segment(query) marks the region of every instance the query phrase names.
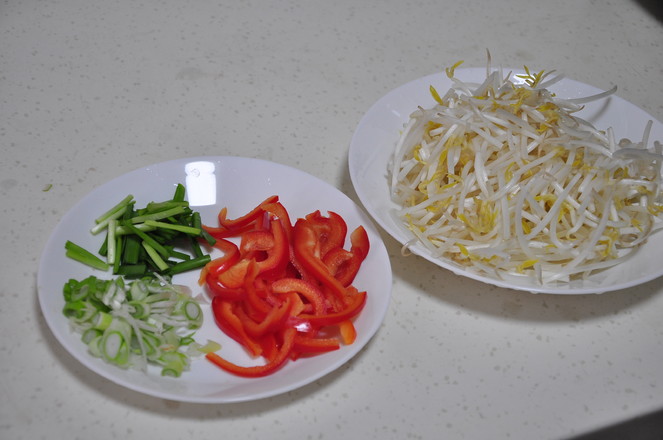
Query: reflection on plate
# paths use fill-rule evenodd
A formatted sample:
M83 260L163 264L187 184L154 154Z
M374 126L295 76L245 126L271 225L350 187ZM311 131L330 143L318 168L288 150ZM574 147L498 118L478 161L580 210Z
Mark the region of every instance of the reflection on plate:
M349 155L349 168L352 181L359 198L368 212L389 234L402 244L411 240L413 235L392 215L399 207L391 201L387 176L388 164L403 126L409 119L409 115L419 106L426 108L434 107L435 103L428 89L432 84L442 96L452 84L443 72L415 80L395 89L377 101L361 119L351 141ZM533 292L567 294L598 293L631 287L656 278L663 275L663 266L653 256L663 245L663 235L659 234L653 236L633 257L617 266L591 276L585 281L542 286L528 278L515 278L507 281L472 272L448 260L434 256L421 245L409 247L412 252L432 262L457 274L497 286ZM609 98L587 104L583 110L576 114L602 129L613 127L617 139L626 138L637 140L641 138L646 124L649 120L653 121L650 138L663 140L663 124L641 109L614 95ZM549 88L561 98L579 98L599 93L603 90L569 79L565 79ZM463 81L481 83L485 78L486 68L469 68L455 70L455 76Z
M80 362L102 376L128 388L153 396L185 402L216 403L252 400L286 392L305 385L331 372L349 360L363 348L380 327L390 301L392 278L390 262L384 245L370 218L350 199L331 185L302 171L267 161L246 158L213 156L176 160L157 164L133 171L96 188L69 211L54 230L44 249L38 273L38 295L42 311L48 325L59 342ZM271 195L278 195L294 220L318 209L323 213L334 211L345 219L350 230L362 224L370 237L371 249L354 283L357 288L369 292L365 308L356 320L357 336L355 343L330 353L291 362L271 376L253 379L240 378L226 373L203 358L193 360L191 370L176 379L161 377L158 369L149 369L147 374L137 371L119 369L89 355L78 336L70 331L67 321L61 312L63 306L62 287L69 278L81 279L93 274L101 277L108 276L65 257L64 244L68 239L89 249L97 249L104 237L93 236L88 232L95 218L128 194L134 194L138 206L171 198L177 183L186 184L188 198L193 209L201 213L203 223L215 225L219 209L227 205L229 217L240 216ZM260 364L260 360L253 360L234 342L217 329L208 307L203 307L205 322L194 338L203 344L209 339L222 343L224 356L243 365ZM191 286L195 295L203 290L197 284L198 270L174 277L174 283Z

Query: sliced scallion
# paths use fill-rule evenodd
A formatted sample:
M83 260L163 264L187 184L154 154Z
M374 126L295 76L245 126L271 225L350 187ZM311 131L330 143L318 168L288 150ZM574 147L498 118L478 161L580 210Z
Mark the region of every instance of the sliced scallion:
M212 246L216 240L205 231L202 225L200 213L193 211L185 199L185 186L177 183L172 199L159 202L150 202L143 208L136 208L133 195L129 195L97 218L90 231L94 235L105 232L106 236L97 252L103 259L92 253L67 244L66 249L67 256L101 270L107 271L111 267L113 274L135 278L159 273L171 275L198 268L200 260L184 265L176 264L203 257L207 254L201 246L201 242ZM160 257L155 257L154 253L141 245L145 241ZM178 266L171 272L169 268L174 265Z
M177 206L166 210L148 214L140 215L136 216L131 219L132 223L144 223L149 220L155 221L171 217L185 212L186 208L182 206Z
M102 331L98 329L94 328L91 328L84 331L81 337L82 342L86 344L87 345L94 339L98 338L102 335Z
M142 241L142 245L154 263L159 269L159 270L163 271L169 268L169 266L161 257L156 249L146 241Z
M108 224L108 232L106 240L107 240L107 262L110 266L114 265L116 257L116 245L117 245L115 232L117 223L117 219L111 219Z
M204 255L200 257L180 262L177 263L167 269L167 274L174 275L195 269L201 268L207 264L212 258L208 255Z
M81 334L81 338L91 354L119 367L144 369L149 364L157 365L165 376L179 377L183 372L189 369L190 357L203 354L191 331L199 328L202 323L203 315L199 304L191 298L184 287L171 285L169 277L145 278L125 282L121 276L113 280L101 280L91 276L81 281L69 280L62 289L65 302L63 313L70 321L73 329Z
M127 196L96 219L95 218L95 223L99 224L124 208L125 208L131 203L133 199L133 195L127 195Z
M139 264L126 265L120 265L117 270L115 274L124 276L128 278L136 278L141 277L147 274L147 266L144 262Z
M173 201L177 202L181 202L184 201L185 195L185 187L181 183L177 183L175 191L173 197Z
M106 271L109 269L109 265L105 262L90 252L83 248L70 241L65 242L66 256L80 262L99 270Z
M113 319L112 315L103 311L99 311L93 319L93 329L104 331L107 327L108 328Z
M167 229L176 231L191 235L197 236L201 234L201 229L189 226L153 220L147 220L143 222L149 226L157 228Z

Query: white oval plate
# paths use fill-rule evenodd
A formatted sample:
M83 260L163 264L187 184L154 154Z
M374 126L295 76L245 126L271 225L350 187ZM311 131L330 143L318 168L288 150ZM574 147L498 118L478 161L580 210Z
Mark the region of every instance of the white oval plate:
M45 320L59 342L80 362L103 377L133 390L157 397L185 402L214 403L243 401L267 397L286 392L305 385L331 372L346 362L361 350L378 330L388 309L392 285L392 272L386 248L370 218L350 199L331 185L300 170L258 159L213 156L175 160L157 164L130 172L95 189L72 208L62 219L53 232L44 249L38 273L38 297ZM129 194L134 194L138 208L151 201L162 201L171 198L178 182L187 185L187 197L194 210L200 212L204 224L217 225L217 215L221 207L227 206L229 218L241 216L270 195L278 195L294 220L318 209L324 214L333 210L347 221L349 231L362 224L369 235L370 250L353 284L369 293L366 305L356 320L357 338L353 344L327 354L290 362L274 374L261 378L247 379L228 374L201 357L193 360L191 370L176 379L161 377L159 368L150 368L147 373L117 368L91 356L77 334L72 333L61 311L64 304L61 288L69 278L81 279L93 274L101 278L109 278L109 274L91 269L65 256L64 243L70 240L90 250L98 249L104 237L90 235L89 231L94 219ZM221 342L223 356L242 365L258 365L260 360L251 359L239 346L216 327L209 307L203 307L205 321L194 337L203 344L209 339ZM191 286L194 296L203 290L197 283L199 271L174 276L173 283ZM212 168L214 174L195 178L196 173Z
M414 237L392 214L400 208L391 200L387 175L388 164L403 126L409 119L410 114L419 106L427 109L436 104L429 91L429 86L433 85L441 96L450 88L451 82L443 72L414 80L393 90L373 104L360 121L351 141L349 153L349 171L355 189L363 205L381 227L403 245ZM409 247L412 252L456 274L501 287L540 293L573 294L597 293L628 288L656 278L663 275L663 267L658 258L652 258L663 245L663 234L653 236L632 258L610 269L593 275L583 282L559 283L552 285L540 285L535 281L525 277L503 280L476 273L449 260L434 256L421 244ZM650 120L654 121L649 141L663 140L663 124L641 109L617 96L613 95L606 99L590 103L577 115L591 122L599 129L613 128L617 139L628 138L635 140L641 139L646 123ZM565 79L549 88L561 98L575 98L589 96L604 90L569 79ZM481 83L485 78L486 68L456 69L455 76L463 81ZM514 68L516 74L523 72Z

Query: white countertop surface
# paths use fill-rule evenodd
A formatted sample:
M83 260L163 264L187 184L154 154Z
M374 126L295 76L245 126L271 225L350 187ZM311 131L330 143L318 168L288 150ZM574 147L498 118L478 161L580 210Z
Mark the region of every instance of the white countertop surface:
M372 341L345 366L305 387L274 397L246 403L206 405L162 400L125 389L88 370L61 347L45 324L37 301L36 274L42 248L60 218L93 188L136 168L172 159L206 155L234 155L266 159L313 173L357 200L348 173L347 146L361 116L378 98L403 83L439 71L462 59L466 66L484 66L487 47L497 64L559 70L575 79L605 89L618 85L618 94L663 121L663 28L660 5L632 0L480 1L188 1L8 0L0 3L0 188L2 196L0 266L0 439L72 438L261 439L395 438L400 439L571 438L660 410L663 405L663 279L627 291L579 296L536 295L496 288L453 275L420 258L400 256L400 245L384 233L394 272L393 297L384 323Z

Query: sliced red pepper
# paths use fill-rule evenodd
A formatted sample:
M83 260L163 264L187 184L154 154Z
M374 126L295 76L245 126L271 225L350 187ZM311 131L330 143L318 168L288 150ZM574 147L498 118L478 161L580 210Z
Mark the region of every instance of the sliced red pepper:
M235 244L225 239L218 239L214 245L214 246L222 251L224 255L211 261L205 265L201 271L201 274L199 280L199 284L201 284L207 279L208 273L214 278L218 277L218 274L226 270L237 262L239 258L239 250Z
M291 298L292 304L291 317L295 317L305 312L311 313L313 310L312 304L305 304L299 294L292 292L288 294ZM299 331L303 330L298 329Z
M316 278L322 283L331 289L340 301L345 301L346 291L345 287L335 278L331 274L321 259L316 254L315 250L318 245L318 241L315 229L304 219L299 219L296 223L294 229L294 253L299 263Z
M306 269L304 267L300 262L298 258L295 253L293 244L291 245L290 262L289 266L294 274L290 273L292 277L297 277L302 279L311 281L315 281L315 279L311 273Z
M360 253L355 254L355 253L338 248L336 248L327 253L324 260L325 264L333 275L343 286L347 287L351 285L359 270L362 262L362 258Z
M327 217L322 216L320 211L315 211L305 217L310 227L315 230L318 238L319 246L319 257L323 258L329 250L339 247L343 247L345 241L347 230L347 226L342 217L335 213L330 211Z
M338 324L341 339L345 345L351 345L356 340L357 334L354 324L351 320L344 320Z
M353 344L357 335L352 319L362 310L366 302L366 292L359 292L351 283L369 250L368 236L361 226L350 234L351 247L350 251L343 249L348 229L342 217L332 212L325 218L317 210L292 225L287 211L276 196L272 196L245 215L233 220L226 219L227 210L223 209L219 214L220 227L213 231L221 237L239 236L241 241L238 247L222 238L220 246L225 247L223 259L207 266L201 273L213 297L212 309L218 326L254 356L261 355L268 361L264 366L245 367L234 364L215 354L206 355L208 359L231 373L247 377L260 377L274 372L288 360L339 349L341 344ZM332 337L323 335L321 328L336 326L339 332Z
M330 272L342 285L347 287L353 282L355 277L359 270L362 263L368 254L370 247L368 236L364 228L360 226L351 233L351 252L339 247L331 250L323 257L323 261L328 268Z
M332 292L330 288L324 285L321 285L321 290L323 290L327 307L327 313L335 313L341 311L346 308L347 295L340 297ZM347 287L352 287L351 285Z
M237 300L243 297L244 293L242 289L233 288L229 288L219 283L218 279L220 274L233 267L239 259L239 250L235 244L224 239L218 239L214 246L220 249L224 252L223 256L213 260L204 267L201 271L201 275L199 280L199 284L205 283L211 296L219 296L225 299Z
M205 225L202 225L202 228L213 237L216 239L224 239L241 236L244 233L255 229L255 226L252 224L248 224L241 227L238 227L233 229L229 229L225 227L213 227Z
M261 337L258 341L262 348L262 356L266 359L268 363L273 362L278 354L278 348L275 335L274 333L268 333Z
M322 248L323 256L331 249L344 246L347 233L347 225L342 217L334 212L330 211L328 212L330 229L326 245Z
M324 313L326 308L322 291L314 284L305 280L294 278L281 278L281 279L274 281L271 286L273 292L279 294L283 294L291 292L295 292L303 296L313 307L313 313L319 315Z
M273 203L278 201L278 196L274 195L266 199L248 213L243 216L231 220L226 218L227 212L227 208L225 207L219 212L218 219L220 226L229 229L235 229L251 223L257 220L264 215L263 205Z
M263 209L264 211L270 213L274 217L278 218L281 222L287 237L289 243L292 241L292 225L289 214L283 205L279 202L272 203L264 204Z
M352 252L347 250L339 247L333 249L326 253L323 259L323 262L327 267L331 275L332 275L338 279L339 277L338 273L342 266L346 265L348 261L352 259L354 255ZM348 286L342 281L340 282L345 286Z
M244 290L246 294L245 298L249 306L258 313L260 313L263 318L271 311L275 303L270 304L267 299L268 293L266 290L257 287L254 282L247 282L245 285Z
M370 244L368 236L363 226L358 226L351 234L351 252L360 257L362 262L365 259L369 252L370 248Z
M244 377L262 377L273 373L283 366L289 358L293 348L295 336L297 332L294 328L288 328L283 331L282 341L281 345L273 359L264 365L248 367L235 364L221 357L215 353L210 353L206 354L206 358L221 368L231 373Z
M270 222L270 227L273 237L273 247L267 250L267 258L258 262L259 274L266 276L272 276L277 275L282 276L287 264L289 260L289 243L284 229L279 219L272 219Z
M248 335L254 338L259 338L268 333L271 333L281 328L289 316L292 306L290 298L286 298L286 300L280 305L272 308L270 311L261 322L254 322L240 307L236 313L238 317L242 322L243 327Z
M314 334L317 330L313 327L309 321L298 316L293 315L288 318L286 322L286 326L295 328L300 333L309 333Z
M293 349L301 354L312 353L320 353L332 351L340 349L340 344L337 338L320 338L305 336L301 334L297 334L295 337Z
M274 247L275 241L273 234L269 231L265 230L252 230L242 234L240 245L239 247L242 257L251 257L258 252L264 252L270 250Z
M280 220L287 239L288 249L288 255L289 261L286 265L286 271L284 276L289 277L299 277L305 279L309 278L306 272L297 261L295 257L292 243L293 241L293 227L288 213L285 207L279 202L268 204L263 207L264 210Z
M233 303L215 296L212 300L212 309L216 324L221 330L248 350L251 355L258 356L262 353L262 347L247 334L243 327L242 323L233 310Z
M248 270L249 265L252 260L242 259L232 266L218 275L218 281L220 281L223 286L230 289L243 287L245 278Z
M209 294L212 298L220 298L226 300L230 300L235 301L244 299L246 295L245 289L241 288L228 288L221 284L218 280L208 275L206 282L207 290Z
M320 327L337 324L343 321L351 319L357 315L363 308L366 302L366 292L360 292L356 294L348 296L349 301L346 307L342 310L338 312L319 315L313 315L303 314L299 315L299 318L309 321L314 327Z

